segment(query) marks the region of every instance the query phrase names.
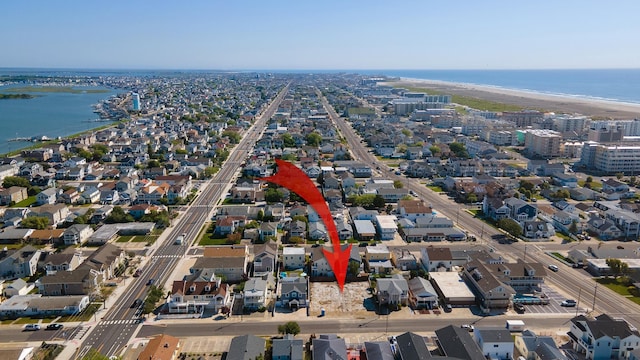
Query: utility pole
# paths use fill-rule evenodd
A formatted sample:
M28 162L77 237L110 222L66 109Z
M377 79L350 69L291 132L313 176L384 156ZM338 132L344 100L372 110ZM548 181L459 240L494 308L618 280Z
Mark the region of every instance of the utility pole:
M579 315L578 314L579 306L580 305L581 293L582 288L579 289L579 293L578 300L576 306L576 312L575 316Z
M596 299L597 289L598 283L595 284L594 293L592 306L592 310L593 312L595 311L595 307Z

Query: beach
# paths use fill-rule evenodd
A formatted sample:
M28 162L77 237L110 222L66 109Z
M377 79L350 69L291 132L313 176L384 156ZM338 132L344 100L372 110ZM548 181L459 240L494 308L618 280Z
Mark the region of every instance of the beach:
M395 87L416 88L428 90L434 93L440 93L480 99L493 102L519 106L525 109L543 110L550 112L587 115L597 119L631 119L640 117L640 104L618 102L605 100L556 95L486 86L427 80L402 78L398 81L390 81L385 84Z

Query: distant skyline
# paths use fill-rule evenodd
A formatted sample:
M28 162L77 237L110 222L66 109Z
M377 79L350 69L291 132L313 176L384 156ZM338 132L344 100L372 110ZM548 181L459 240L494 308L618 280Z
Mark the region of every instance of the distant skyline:
M187 2L167 1L56 1L33 0L3 2L0 29L3 35L0 67L111 69L278 70L463 69L560 69L640 68L640 49L638 45L640 0L621 0L610 3L589 0L535 1L433 1L417 0L392 2L371 0L335 1L263 1L257 0L235 1L197 0Z

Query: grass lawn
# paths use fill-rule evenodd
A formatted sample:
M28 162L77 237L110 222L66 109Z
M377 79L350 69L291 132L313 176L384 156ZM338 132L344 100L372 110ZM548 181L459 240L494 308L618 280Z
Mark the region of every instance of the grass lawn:
M0 324L4 325L8 325L13 323L16 320L12 319L8 319L0 321Z
M480 217L484 215L482 210L478 209L468 209L470 210L466 210L475 217Z
M441 187L434 185L427 185L427 189L428 188L435 192L439 193L444 191Z
M102 303L92 303L80 314L60 317L59 322L80 321L89 321L94 314L102 306Z
M570 262L572 262L567 259L561 254L557 252L552 252L551 254L555 257L563 261Z
M31 196L19 202L12 206L10 207L28 207L36 202L36 196Z
M572 238L565 234L560 232L556 232L556 236L557 236L563 239L563 241L571 242L575 241Z
M591 189L595 191L600 191L600 190L602 187L602 183L596 181L592 181L591 184ZM578 183L578 185L584 187L584 186L586 183L586 181L584 180L579 180Z
M226 238L222 238L220 239L216 238L212 238L210 233L205 233L200 240L199 243L200 246L215 245L228 245L227 240Z
M141 242L154 241L158 238L155 236L135 236L130 240L133 242Z
M121 243L125 243L130 241L136 236L129 235L125 235L127 236L120 236L116 241L116 242Z
M610 278L601 278L596 280L597 283L603 285L633 302L640 305L640 295L634 286L627 286L624 284L619 282L618 279Z
M39 319L32 318L28 317L23 317L18 319L13 323L16 324L21 324L38 323L39 321Z

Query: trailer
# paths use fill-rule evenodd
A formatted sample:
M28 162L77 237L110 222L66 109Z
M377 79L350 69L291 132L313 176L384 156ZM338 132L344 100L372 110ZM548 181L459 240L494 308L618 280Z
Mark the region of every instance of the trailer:
M506 329L507 329L511 332L522 332L524 329L525 325L524 321L520 320L507 320L506 323Z

